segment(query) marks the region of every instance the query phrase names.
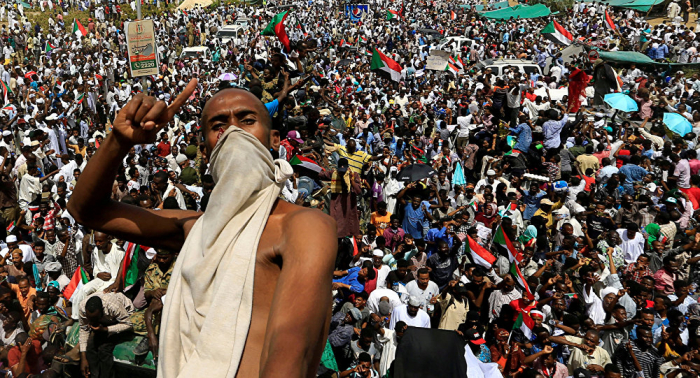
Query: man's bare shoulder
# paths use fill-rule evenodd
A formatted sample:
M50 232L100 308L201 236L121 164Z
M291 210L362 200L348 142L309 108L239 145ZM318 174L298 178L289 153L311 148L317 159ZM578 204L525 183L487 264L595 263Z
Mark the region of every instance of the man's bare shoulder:
M279 222L282 232L281 238L287 246L302 243L311 246L321 245L325 246L329 244L337 244L337 227L334 219L320 210L307 208L292 204L279 200L272 214Z
M336 223L334 219L328 215L317 209L313 209L300 206L286 202L287 201L278 200L278 202L273 210L272 215L280 216L280 221L284 227L298 227L307 228L307 230L313 230L309 227L320 226L325 228L328 227L332 227L335 231Z
M183 230L185 238L186 238L195 223L204 213L191 210L162 210L157 212L159 216L166 218L171 218L175 220Z

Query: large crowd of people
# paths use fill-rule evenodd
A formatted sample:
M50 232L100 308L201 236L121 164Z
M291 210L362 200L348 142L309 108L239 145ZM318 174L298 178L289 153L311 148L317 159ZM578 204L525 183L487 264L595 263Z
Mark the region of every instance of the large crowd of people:
M291 163L294 174L282 184L281 200L331 215L336 224L338 248L332 280L332 302L315 301L331 315L317 376L364 378L399 376L393 364L405 333L416 327L452 331L479 364L493 364L503 377L688 378L700 374L700 304L698 300L700 249L700 78L673 67L700 63L694 11L689 1L670 2L654 26L646 13L601 2L576 2L564 11L542 18L499 20L484 18L481 1L371 1L359 16L344 1L324 0L290 4L222 4L178 10L176 5L158 1L142 4L157 33L158 75L131 77L122 10L136 8L135 2L38 0L0 5L0 69L4 99L0 120L0 274L0 373L7 377L114 376L114 347L130 342L131 364L155 366L159 351L160 321L179 250L149 247L149 240L130 240L79 224L90 209L71 215L73 193L88 165L135 99L146 95L170 105L196 81L196 87L152 143L133 145L114 172L98 178L111 186L111 201L144 209L206 212L212 193L221 180L210 168L201 114L207 101L226 88L245 88L264 104L272 121L271 156ZM446 44L451 62L445 70L427 69L436 45L445 37L466 37L468 43ZM636 52L655 61L635 64L591 58L589 51ZM286 11L287 46L276 36L262 33L276 14ZM572 40L558 43L540 32L553 20L571 34ZM635 109L619 109L605 99L609 93L623 93ZM399 67L394 77L377 68L385 58ZM66 18L70 11L90 15L77 21ZM232 34L218 34L233 24L242 25ZM571 43L583 48L572 54L563 51ZM210 121L219 138L226 128ZM241 116L234 124L240 127L250 121Z

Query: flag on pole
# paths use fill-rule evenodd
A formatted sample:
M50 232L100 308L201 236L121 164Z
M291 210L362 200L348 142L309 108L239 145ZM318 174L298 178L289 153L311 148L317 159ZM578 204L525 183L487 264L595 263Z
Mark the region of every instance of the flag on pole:
M519 315L514 324L513 329L520 329L523 333L526 336L527 340L531 340L532 336L532 330L535 325L534 321L529 314L525 313L524 311L520 311Z
M16 224L16 221L14 221L8 225L6 229L7 233L11 233L15 228Z
M411 149L411 154L413 158L417 161L427 164L427 159L425 155L425 151L416 146L412 144L410 145Z
M48 40L45 47L45 52L49 52L55 50L56 48L56 47L52 45Z
M607 10L605 12L605 21L608 27L612 30L616 30L616 27L614 23Z
M350 240L353 246L353 256L358 256L356 255L360 252L359 251L358 247L357 242L354 236L353 237L352 235Z
M553 42L568 46L572 43L574 38L572 34L565 29L562 25L555 21L552 21L542 29L540 33L546 38Z
M73 26L72 33L77 34L75 35L79 37L87 35L87 31L83 25L75 18L74 17L74 22Z
M393 81L400 81L401 75L402 67L395 61L389 58L385 55L375 48L373 52L371 63L371 70L376 70L381 71L386 73L390 76Z
M368 42L368 39L364 36L360 36L360 38L361 42L366 43Z
M85 95L86 94L82 93L75 99L78 101L77 104L81 104L83 102Z
M445 71L452 73L456 78L460 69L456 66L450 62L448 62L445 68Z
M308 37L308 34L303 27L303 26L298 19L296 22L296 28L301 30L305 38Z
M476 242L476 241L467 235L468 243L465 243L465 252L469 253L473 263L480 265L488 269L492 268L492 264L496 261L496 257L483 247Z
M288 11L284 11L274 16L273 18L266 28L262 31L261 35L273 35L277 36L287 52L291 52L289 38L286 33L284 25L284 22L288 15Z
M500 224L494 234L493 245L497 247L503 256L507 256L510 262L514 262L520 263L523 258L522 253L516 249L505 233Z
M8 97L8 95L13 93L11 89L9 87L4 81L0 80L0 82L2 86L3 96L4 100L4 104L6 104L9 102Z
M342 48L348 47L352 47L353 46L344 39L342 39L339 44L339 47Z
M309 158L299 155L295 155L289 162L292 167L300 167L305 168L311 170L315 172L320 172L323 170L321 166L319 166L316 162Z
M386 20L391 20L397 18L399 18L399 14L397 11L393 10L388 10L387 13Z
M456 13L453 11L451 11L450 18L450 20L455 20L457 17Z
M529 287L517 263L515 262L511 262L510 273L515 277L516 281L519 285L525 289L524 296L530 301L534 300L534 296L531 292Z
M71 299L74 293L78 290L85 284L90 280L87 275L82 268L83 267L78 266L72 277L70 281L63 291L63 296L68 300L72 302Z
M463 69L464 67L464 66L463 62L459 56L450 56L449 61L452 64L460 69Z
M132 242L128 242L124 252L126 252L122 262L122 278L125 288L132 285L138 280L138 256L150 248Z

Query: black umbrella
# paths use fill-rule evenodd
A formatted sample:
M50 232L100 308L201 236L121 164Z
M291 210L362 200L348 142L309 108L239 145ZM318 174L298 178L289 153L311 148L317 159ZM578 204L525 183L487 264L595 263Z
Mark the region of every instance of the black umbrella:
M436 172L430 165L422 164L413 164L407 166L398 173L397 180L402 181L408 181L412 182L421 180L433 176Z
M350 59L341 59L337 64L338 67L346 66L351 64L353 61Z

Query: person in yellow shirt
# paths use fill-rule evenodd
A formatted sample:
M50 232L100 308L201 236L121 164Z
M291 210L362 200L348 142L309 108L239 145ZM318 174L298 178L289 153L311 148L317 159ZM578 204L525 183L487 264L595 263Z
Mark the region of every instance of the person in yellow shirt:
M580 165L579 166L580 171L585 173L588 169L592 169L594 173L597 173L600 168L600 164L598 158L593 155L594 149L593 151L593 146L594 145L590 144L586 146L585 153L580 155L576 158L576 162Z

